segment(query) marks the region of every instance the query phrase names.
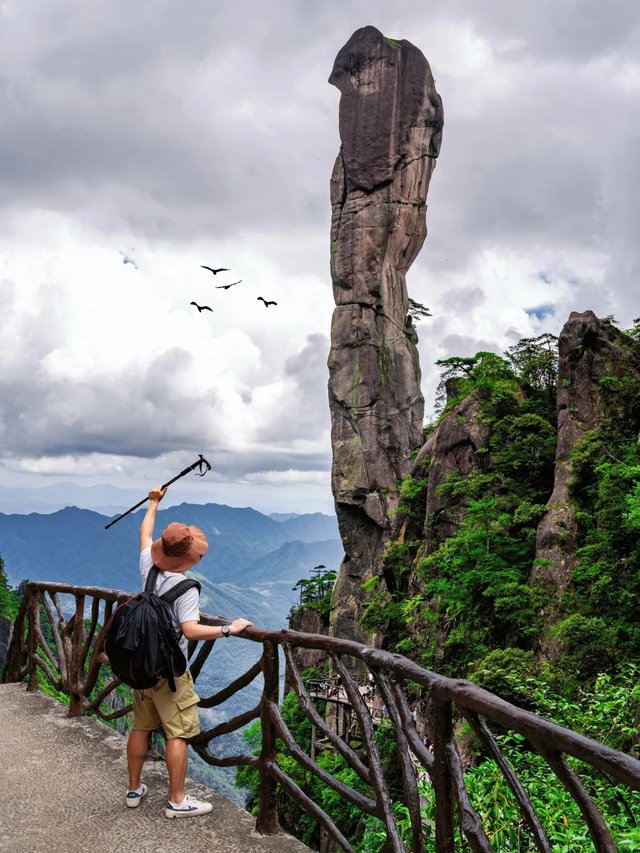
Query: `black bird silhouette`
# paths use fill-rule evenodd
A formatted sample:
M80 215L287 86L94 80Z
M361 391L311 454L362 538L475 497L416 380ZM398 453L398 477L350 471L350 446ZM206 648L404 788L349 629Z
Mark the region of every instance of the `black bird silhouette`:
M226 268L222 268L214 269L208 266L204 265L200 265L202 269L203 268L211 272L214 276L218 273L224 271L228 271L230 270Z
M275 301L268 301L262 297L260 296L256 299L262 301L267 308L271 305L275 305L279 304Z
M200 314L203 310L213 311L213 309L208 306L204 305L200 306L194 301L193 300L190 304L195 306L198 310Z
M237 281L229 284L218 286L216 286L216 289L225 289L225 290L238 284L243 280L239 280Z

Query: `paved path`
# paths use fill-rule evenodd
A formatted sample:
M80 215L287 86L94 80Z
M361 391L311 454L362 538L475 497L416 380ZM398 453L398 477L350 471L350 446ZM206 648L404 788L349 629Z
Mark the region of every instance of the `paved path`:
M309 853L309 849L288 835L260 836L254 832L254 818L244 810L198 783L190 782L187 791L213 803L213 811L207 815L181 820L167 820L162 812L167 790L166 773L163 762L152 762L145 766L144 778L150 793L137 809L126 809L124 802L126 783L125 738L93 718L68 718L64 707L44 694L27 692L24 685L0 685L0 790L2 794L0 813L0 851L6 853L174 853Z

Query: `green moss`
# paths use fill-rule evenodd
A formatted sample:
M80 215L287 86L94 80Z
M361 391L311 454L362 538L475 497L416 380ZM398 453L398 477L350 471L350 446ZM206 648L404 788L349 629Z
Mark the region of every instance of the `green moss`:
M378 364L380 372L381 394L383 397L388 389L389 363L389 353L387 348L384 343L381 343L380 347L378 348L377 355Z
M360 468L360 461L362 453L362 444L359 436L356 432L352 439L350 453L347 461L343 469L343 479L341 489L348 490L354 486L356 476Z
M395 49L397 50L401 49L401 44L397 40L384 36L384 40L391 46Z
M359 377L360 355L360 349L356 348L354 352L354 364L351 393L351 416L353 421L358 421L358 393Z
M330 244L330 270L332 277L335 277L335 261L337 249L337 240L333 240Z

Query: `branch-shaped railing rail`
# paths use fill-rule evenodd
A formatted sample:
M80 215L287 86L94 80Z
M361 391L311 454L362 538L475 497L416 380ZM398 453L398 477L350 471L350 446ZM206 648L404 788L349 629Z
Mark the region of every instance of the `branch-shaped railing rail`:
M425 853L425 842L417 776L427 773L435 796L435 851L453 853L456 843L456 817L466 844L473 852L494 850L467 791L463 768L454 733L454 718L464 718L501 772L530 836L530 849L550 853L552 847L541 820L525 788L499 746L490 725L520 734L544 760L579 807L597 853L614 853L617 849L605 820L567 757L575 758L635 791L640 791L640 761L511 704L469 682L447 678L422 668L404 657L340 638L250 627L242 637L263 646L261 658L247 672L199 704L206 709L218 706L262 675L264 682L259 703L195 737L190 744L203 759L214 766L249 766L258 771L261 785L256 828L267 835L278 831L277 796L278 786L314 817L342 851L354 852L341 827L279 766L278 739L301 768L323 782L361 812L381 820L386 836L385 853ZM103 707L121 682L111 674L102 649L105 627L115 606L130 596L122 591L51 583L28 583L16 621L3 678L4 682L27 680L29 689L36 689L39 671L54 687L69 694L69 715L92 712L105 721L128 714L131 705L113 709ZM350 703L361 746L357 750L334 729L315 704L296 663L296 648L321 649L327 652ZM375 735L372 716L353 675L354 663L366 668L384 702L388 719L394 728L403 796L412 828L407 842L401 836ZM365 793L331 775L301 748L284 720L279 705L280 679L279 650L283 650L289 683L304 714L357 776ZM215 739L259 718L263 742L259 753L217 757L210 749ZM418 733L408 701L408 687L419 686L428 699L429 749ZM214 645L211 641L190 646L190 668L196 681ZM203 624L225 624L228 619L203 616ZM72 596L72 606L62 607L61 595ZM110 677L99 679L103 666Z

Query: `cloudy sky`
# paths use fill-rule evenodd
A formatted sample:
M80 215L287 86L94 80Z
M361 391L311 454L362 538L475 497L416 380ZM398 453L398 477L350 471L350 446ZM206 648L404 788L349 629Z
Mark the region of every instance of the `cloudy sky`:
M438 4L400 0L189 0L103 0L102 4L63 0L1 0L0 5L0 290L0 491L64 483L143 489L171 477L203 452L215 466L204 480L182 480L175 498L253 506L264 511L332 511L326 357L332 302L329 273L329 175L339 147L337 116L339 93L326 82L336 54L355 29L371 23L390 37L410 39L429 59L445 109L444 142L429 194L428 240L407 278L410 294L434 313L419 326L423 387L429 409L437 382L436 359L488 349L501 352L522 336L558 331L572 309L615 315L624 327L640 314L637 233L640 216L640 8L629 0L451 0ZM200 264L230 268L215 279ZM243 283L225 292L214 286L240 279ZM199 315L191 300L214 308ZM257 296L278 301L266 310Z

